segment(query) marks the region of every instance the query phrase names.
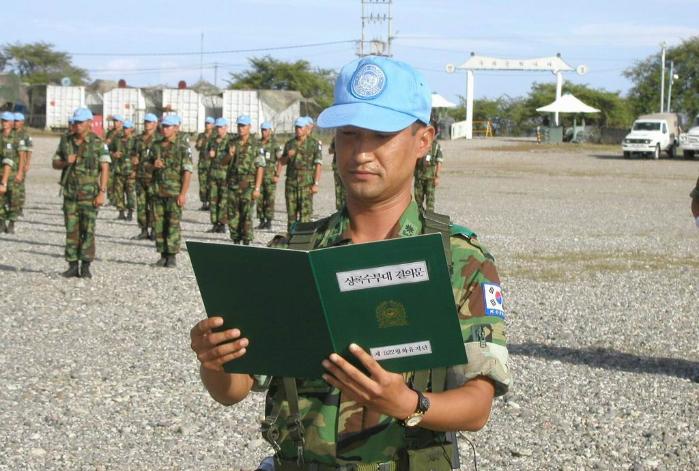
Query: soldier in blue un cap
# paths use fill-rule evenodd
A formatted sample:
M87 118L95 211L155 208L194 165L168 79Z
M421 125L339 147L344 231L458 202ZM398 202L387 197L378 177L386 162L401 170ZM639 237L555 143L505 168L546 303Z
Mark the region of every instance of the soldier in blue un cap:
M318 221L293 227L288 241L277 237L276 244L306 250L433 233L443 234L445 258L453 262L452 290L448 300L457 307L460 334L468 360L466 364L406 374L390 373L371 354L356 344L349 344L349 354L364 367L360 370L336 352L323 361L325 384L301 378L275 378L225 373L223 364L242 357L257 345L236 327L221 331L222 317L213 317L200 321L191 329L191 346L201 363L200 378L214 399L229 406L243 400L255 385L257 390L268 388L267 413L260 432L277 453L265 460L259 469L292 470L360 469L373 470L445 470L460 469L454 431L479 431L488 421L494 396L506 393L510 384L501 291L493 258L468 229L451 224L449 217L425 211L414 202L411 195L413 171L417 161L429 151L436 132L430 124L431 93L422 75L405 63L382 57L369 56L354 61L343 68L335 84L335 103L318 116L318 126L335 129L338 168L347 192L346 204L340 212ZM343 420L315 420L319 417L339 417Z
M204 131L198 134L195 143L195 148L198 152L197 170L199 185L199 196L201 204L200 211L209 211L209 183L208 178L210 163L208 156L208 147L210 140L214 139L215 133L214 131L215 119L210 116L205 118L205 127Z

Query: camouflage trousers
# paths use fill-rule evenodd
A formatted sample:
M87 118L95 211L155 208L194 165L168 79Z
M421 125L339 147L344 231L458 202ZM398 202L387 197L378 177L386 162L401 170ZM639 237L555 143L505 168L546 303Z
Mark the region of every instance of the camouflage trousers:
M292 225L296 222L309 222L312 220L313 208L313 195L310 185L289 185L288 180L285 189L285 195L288 219L287 230L289 233Z
M428 210L433 211L435 202L435 179L426 179L416 178L414 182L414 196L418 206L423 207Z
M345 192L343 184L337 172L334 172L335 195L336 209L339 211L345 204Z
M199 189L199 197L201 203L209 203L209 163L207 160L203 160L200 156L197 171L198 175Z
M110 167L110 174L108 183L107 188L107 199L110 204L116 206L116 202L115 185L116 175L113 168Z
M151 228L153 227L153 221L154 217L153 212L153 197L151 184L139 179L140 180L136 180L136 195L137 217L138 226L142 229Z
M84 261L94 261L96 248L95 239L95 231L98 209L94 207L92 199L84 200L68 199L64 198L63 208L66 231L65 259L69 262Z
M250 181L243 180L242 184L237 187L228 188L228 202L227 206L228 214L228 224L230 232L230 239L236 241L252 241L254 237L252 218L254 202L252 196L254 184L254 180Z
M135 178L132 178L127 175L114 174L113 190L115 199L114 202L117 210L122 211L126 209L131 210L135 209Z
M7 185L6 192L2 195L0 195L0 220L16 221L21 210L20 197L20 184L16 183L13 176L11 176Z
M18 207L19 215L22 216L23 214L23 210L25 205L26 197L26 174L25 177L17 186L18 190Z
M265 178L261 187L261 195L257 202L257 206L256 210L258 219L261 221L265 220L268 221L272 221L274 217L274 211L276 191L276 183L270 178Z
M171 255L177 254L180 250L181 240L181 230L180 225L182 212L182 208L178 206L176 197L165 197L155 196L153 200L154 212L154 221L153 230L155 235L156 247L157 251L162 254Z
M227 185L225 179L213 178L209 178L209 199L210 219L212 224L226 224L228 220L227 217Z

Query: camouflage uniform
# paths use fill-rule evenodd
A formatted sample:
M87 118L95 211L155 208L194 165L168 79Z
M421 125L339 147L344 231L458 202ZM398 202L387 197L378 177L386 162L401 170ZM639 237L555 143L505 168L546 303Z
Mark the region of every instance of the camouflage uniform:
M23 152L27 154L27 158L24 162L28 161L33 149L33 141L26 128L22 128L21 130L15 130L15 137L17 145L17 150L21 153ZM17 185L19 197L18 195L19 216L21 214L22 216L26 198L26 171L23 180Z
M131 213L135 207L135 178L130 157L134 151L135 138L127 136L125 132L113 138L109 145L110 154L112 157L112 174L113 182L111 186L113 190L114 203L118 211L122 212L126 209ZM121 157L116 157L115 153L121 153Z
M110 176L107 191L107 199L110 204L116 205L116 196L114 186L115 182L114 173L114 167L110 165ZM114 142L122 137L124 133L124 129L122 128L118 130L114 128L107 132L105 138L105 142L109 147Z
M93 204L94 199L98 196L101 163L111 163L107 145L96 134L89 132L80 146L76 142L76 136L67 133L59 144L53 159L66 161L69 155L73 154L77 156L75 163L71 166L64 168L61 180L63 188L63 207L66 230L66 240L65 257L68 262L91 262L95 256L95 228L98 209Z
M436 166L444 161L441 147L435 138L432 144L430 152L424 157L418 160L414 173L414 194L416 202L430 211L434 210L435 198L435 188Z
M144 132L135 138L135 143L133 149L133 154L138 160L136 167L136 196L137 218L138 226L143 231L153 227L154 214L153 213L153 190L152 185L153 173L152 169L145 165L148 161L153 148L161 138L156 131L150 137Z
M345 193L344 186L340 177L336 161L335 139L333 138L330 144L329 153L333 155L332 163L332 167L334 178L335 197L336 207L338 211L345 205Z
M227 206L230 238L235 241L241 241L248 243L253 240L253 233L252 214L254 201L252 195L254 190L257 168L265 168L265 156L261 154L254 138L250 137L245 145L240 140L236 140L232 147L234 153L233 158L228 168L227 180L227 193L228 197Z
M695 187L690 193L690 198L699 198L699 177L695 186Z
M275 423L278 428L276 470L308 469L330 469L334 466L358 464L375 466L367 469L380 469L378 463L394 463L391 469L451 471L449 460L451 448L444 433L420 428L408 429L392 417L378 414L352 401L322 380L296 379L300 419L304 429L303 458L305 466L296 468L299 442L291 425L291 416L282 377L254 376L254 390L267 390L267 405L265 422L269 423L271 415L278 413ZM479 376L489 377L494 383L496 396L504 394L511 384L508 362L505 324L501 301L492 291L500 292L498 274L491 255L476 239L472 232L460 226L449 226L452 268L451 282L468 360L467 364L448 368L440 388L435 369L431 374L430 387L423 388L430 377L426 372L405 373L406 380L419 390L454 389ZM313 248L331 247L348 243L349 218L345 210L317 223L319 228L313 237ZM427 223L415 202L411 202L399 220L394 237L406 237L425 232ZM407 452L420 448L420 453ZM321 468L312 463L328 466Z
M257 209L256 207L257 216L261 223L266 222L271 222L274 218L274 213L276 190L276 184L274 181L274 176L277 159L281 156L282 148L278 145L273 137L265 144L259 142L260 149L265 158L266 168L261 189L261 195L257 202Z
M296 221L305 222L311 222L313 210L313 194L310 190L314 183L315 169L316 165L322 164L322 157L319 142L309 136L300 145L297 139L292 138L285 144L282 156L287 157L290 150L296 151L294 157L289 157L286 172L285 195L288 219L288 232Z
M211 160L209 171L209 198L210 220L213 225L223 225L227 224L227 186L226 182L228 167L230 162L229 147L233 145L234 138L231 134L227 134L222 138L216 137L209 142L208 150L215 153L214 157L208 156Z
M17 143L14 132L10 132L6 137L0 130L0 176L5 166L9 166L11 170L7 183L6 192L0 196L0 228L4 229L6 220L13 223L17 220L21 209L19 184L15 182L15 178L19 169L20 159Z
M181 140L176 137L173 142L163 139L153 146L149 162L149 168L153 168L154 219L154 229L156 244L156 248L159 253L166 255L175 255L180 251L181 239L181 230L180 226L182 209L176 202L181 190L186 172L193 172L193 164L191 156L191 150L187 141ZM158 158L164 162L165 167L160 169L151 167Z
M215 130L213 127L208 136L206 132L200 133L197 137L195 145L195 149L199 152L197 166L197 170L199 186L199 196L201 203L208 204L209 200L209 185L208 181L209 177L209 169L211 161L208 155L209 142L216 137Z

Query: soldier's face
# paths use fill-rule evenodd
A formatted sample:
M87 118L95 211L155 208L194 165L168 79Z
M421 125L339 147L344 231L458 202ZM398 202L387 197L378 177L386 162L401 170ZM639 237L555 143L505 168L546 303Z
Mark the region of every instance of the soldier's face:
M162 128L162 132L163 136L167 139L171 139L175 134L176 130L176 126L170 125L163 125Z
M21 130L24 126L25 122L23 121L15 121L14 124L14 128L18 130Z
M147 132L151 132L156 128L157 124L156 122L150 121L145 121L144 124L144 128Z
M114 129L119 130L123 128L123 123L120 121L114 121Z
M218 137L223 137L227 134L228 130L227 126L219 126L221 127L217 127L216 130Z
M214 125L210 123L206 123L205 126L205 131L207 131L207 132L211 130L214 126Z
M434 137L434 127L414 125L395 133L384 133L351 126L337 128L335 145L338 169L349 199L361 204L374 204L390 200L397 197L411 193L413 173L417 160L427 153Z
M238 125L237 127L238 135L241 137L248 137L250 132L250 126L248 125Z
M2 128L3 132L7 133L9 131L13 129L14 123L13 121L9 121L3 120L2 123Z
M264 140L268 139L269 138L271 134L271 130L269 129L262 129L261 131L261 135Z
M76 122L74 126L75 126L76 134L81 135L79 136L84 136L90 131L91 127L91 121L87 120L89 121Z
M298 138L300 138L304 136L305 132L305 128L300 126L296 126L295 129L295 136Z

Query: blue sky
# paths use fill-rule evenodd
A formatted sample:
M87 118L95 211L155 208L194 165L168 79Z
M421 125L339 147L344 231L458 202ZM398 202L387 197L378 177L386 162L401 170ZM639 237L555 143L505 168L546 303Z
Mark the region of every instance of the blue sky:
M204 51L215 51L281 47L334 42L338 44L247 53L205 54L203 78L214 82L214 64L218 64L218 86L223 86L230 73L245 70L248 56L269 54L280 60L305 59L318 67L337 69L355 57L356 46L348 41L359 39L361 31L361 0L253 0L196 2L175 0L118 0L114 2L36 0L4 3L1 43L45 41L55 44L57 49L72 53L75 64L89 70L91 78L126 79L130 85L175 84L182 78L191 84L200 78L200 41L204 32ZM465 93L465 72L445 73L446 63L463 64L471 51L488 56L522 59L560 54L572 67L585 63L590 71L584 76L568 73L565 80L625 93L631 85L621 74L624 69L659 50L662 40L671 46L699 34L699 0L652 0L520 1L394 0L392 7L394 41L391 49L395 58L409 62L424 73L432 88L452 100ZM476 72L475 97L523 96L535 82L556 82L552 73L508 72ZM170 53L197 52L191 55L134 56L130 53ZM86 55L85 54L128 53L124 55Z

